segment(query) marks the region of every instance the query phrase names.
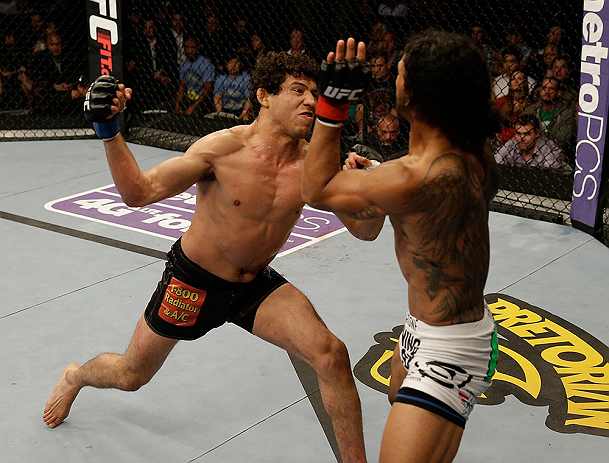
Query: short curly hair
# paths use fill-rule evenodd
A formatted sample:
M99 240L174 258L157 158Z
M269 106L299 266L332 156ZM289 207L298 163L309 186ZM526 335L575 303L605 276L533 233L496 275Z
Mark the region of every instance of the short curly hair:
M314 59L305 54L289 54L286 52L268 52L258 59L250 80L250 101L252 105L252 113L255 118L259 114L261 106L257 98L257 89L262 88L270 94L276 95L280 92L281 87L287 76L291 75L297 78L305 78L315 80L319 71L319 65Z

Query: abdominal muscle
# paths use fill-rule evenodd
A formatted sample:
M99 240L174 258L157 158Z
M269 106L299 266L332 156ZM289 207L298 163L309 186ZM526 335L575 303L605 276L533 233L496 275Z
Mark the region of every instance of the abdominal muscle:
M205 208L198 208L189 229L182 237L182 248L188 258L209 272L227 281L242 282L251 281L260 269L268 265L283 246L300 215L299 213L284 214L283 220L277 221L266 215L258 219L254 217L247 217L234 211L223 215L216 210L211 214L206 213ZM294 206L293 211L298 211Z

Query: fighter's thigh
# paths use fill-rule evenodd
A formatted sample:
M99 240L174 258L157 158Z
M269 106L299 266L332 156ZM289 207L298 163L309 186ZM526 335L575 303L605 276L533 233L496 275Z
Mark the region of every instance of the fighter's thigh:
M447 463L452 461L458 449L463 432L463 428L427 410L409 404L399 403L393 403L383 434L379 463Z
M389 402L393 404L396 396L407 374L407 372L402 362L400 351L400 346L399 341L395 347L391 362L391 372L389 389L388 396Z
M313 307L307 297L291 284L287 283L281 286L268 296L258 309L253 328L253 334L286 350L295 354L308 361L327 351L332 348L332 344L340 342L328 329Z
M173 348L177 344L178 340L161 336L154 332L148 325L142 315L138 322L129 345L122 359L125 367L133 371L145 372L151 375L158 371Z

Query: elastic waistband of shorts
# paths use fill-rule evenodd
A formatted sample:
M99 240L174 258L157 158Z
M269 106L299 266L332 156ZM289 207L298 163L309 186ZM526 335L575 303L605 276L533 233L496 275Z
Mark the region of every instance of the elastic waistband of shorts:
M194 279L199 283L203 281L211 285L216 289L231 290L241 288L251 282L233 282L225 280L211 273L200 266L186 256L181 246L181 238L178 238L167 255L171 265L187 279Z
M407 316L416 321L416 331L420 333L431 332L436 333L441 332L445 335L457 336L462 335L469 335L475 332L483 331L487 329L492 332L495 328L494 319L489 307L485 300L484 305L484 316L479 320L471 322L447 325L430 325L415 317L408 313Z

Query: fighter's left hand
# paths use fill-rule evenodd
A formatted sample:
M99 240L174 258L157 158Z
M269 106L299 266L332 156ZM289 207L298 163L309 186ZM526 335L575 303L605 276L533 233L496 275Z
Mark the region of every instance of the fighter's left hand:
M346 43L342 39L337 42L336 51L334 52L330 52L327 56L326 62L330 64L336 61L342 63L345 59L353 61L356 57L360 64L364 64L366 61L366 49L364 41L357 43L357 50L355 40L353 38L349 38ZM358 55L356 56L356 50Z
M125 109L127 100L131 99L132 95L132 88L126 88L124 84L119 83L117 93L116 91L117 96L113 100L113 105L110 106L111 114L109 118L117 114Z

